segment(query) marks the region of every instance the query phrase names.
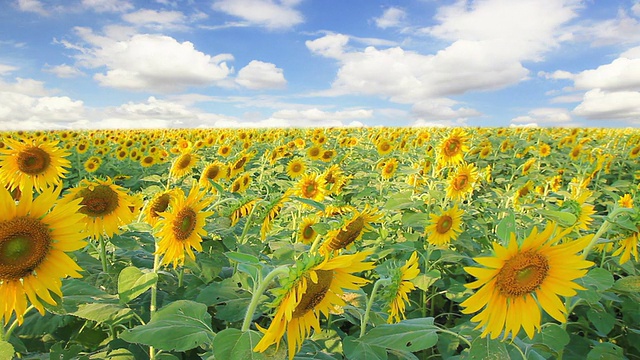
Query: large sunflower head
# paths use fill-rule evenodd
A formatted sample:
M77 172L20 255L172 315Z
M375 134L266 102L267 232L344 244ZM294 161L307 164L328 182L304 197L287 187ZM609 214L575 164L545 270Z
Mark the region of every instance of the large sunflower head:
M367 204L362 212L356 210L350 220L349 220L340 228L327 233L327 238L318 250L322 253L327 253L341 250L347 248L362 237L366 230L373 230L371 223L377 222L384 216L375 209L370 209Z
M467 143L469 138L467 133L463 130L459 128L455 128L449 135L449 136L443 139L440 145L439 152L439 162L443 165L455 165L462 162L464 158L464 154L469 151L469 147Z
M289 272L289 278L284 281L281 288L277 292L277 297L274 304L277 309L268 329L258 328L265 334L255 347L254 351L263 352L273 344L279 344L286 331L287 337L289 359L293 359L302 346L303 341L310 335L312 327L316 332L321 330L319 320L321 312L326 318L336 306L345 306L343 298L344 290L357 290L370 281L352 274L372 269L374 263L364 261L370 252L360 252L351 255L327 256L320 256L306 253Z
M490 257L479 257L473 259L485 267L465 267L464 270L478 279L466 285L469 289L478 289L475 293L461 304L463 313L469 314L481 311L470 320L479 323L476 328L485 328L480 336L485 337L490 334L491 338L497 338L504 329L504 339L511 334L514 338L522 327L529 338L533 338L535 331L540 331L541 314L540 307L559 322L566 322L567 310L559 296L574 296L577 289L585 290L573 280L583 277L594 263L584 260L578 253L588 245L593 235L586 236L577 240L556 244L569 231L564 231L554 237L555 224L549 223L540 234L535 226L520 247L513 234L507 248L497 243L493 244L494 255Z
M437 215L438 214L430 214L430 220L428 225L426 226L425 231L428 242L433 245L440 246L448 244L453 240L455 240L462 231L461 224L462 226L462 218L464 211L458 209L457 205Z
M10 190L18 188L22 191L30 191L33 187L37 192L41 192L47 187L60 184L61 180L68 171L66 168L70 167L70 161L65 158L70 154L65 149L57 147L58 141L37 142L33 141L22 142L7 138L5 139L6 147L0 150L0 179L4 183L9 185Z
M186 199L183 192L178 192L169 200L169 207L167 211L158 214L162 217L157 223L159 241L158 241L156 253L162 255L162 264L167 264L172 263L174 268L184 264L185 256L185 252L192 260L196 258L193 250L202 251L202 236L206 235L204 228L207 217L213 214L213 212L203 211L208 205L210 201L204 198L206 193L197 187L195 181Z
M310 199L320 202L324 200L325 195L326 191L325 187L326 183L324 177L315 173L311 173L304 176L298 183L295 191L296 195L297 195L303 198Z
M113 183L111 179L107 177L107 181L98 179L94 181L82 180L77 187L69 190L61 200L61 202L69 203L77 199L82 199L80 203L81 207L78 211L84 215L84 222L88 231L88 235L94 238L104 235L109 237L118 232L119 227L131 223L137 215L140 209L139 198L129 195L125 189Z
M0 308L0 316L4 316L4 324L8 323L14 312L20 325L27 308L27 299L41 314L45 314L42 301L52 305L57 305L50 293L54 293L61 297L61 279L67 276L80 277L81 268L65 253L80 249L85 246L82 222L83 216L79 213L80 199L65 203L55 204L61 192L61 187L54 189L50 187L43 189L42 193L34 199L32 189L24 191L19 203L15 202L6 188L0 186L0 203L4 207L0 213L0 297L2 301Z
M447 195L450 199L457 200L464 199L465 197L473 192L473 187L477 180L478 176L478 171L475 164L463 164L449 177L449 184L446 190Z

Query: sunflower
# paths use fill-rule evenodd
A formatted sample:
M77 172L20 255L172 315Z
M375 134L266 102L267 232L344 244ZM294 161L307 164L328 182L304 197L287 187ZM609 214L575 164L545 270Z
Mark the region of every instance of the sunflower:
M478 171L475 164L462 164L449 179L449 184L446 190L447 197L454 200L463 199L469 194L473 192L473 187L478 177Z
M345 225L338 229L333 230L327 233L325 240L319 249L319 252L323 254L344 249L348 247L363 236L365 230L373 230L371 223L377 222L381 219L383 215L365 205L365 209L361 212L356 210L349 221L347 221Z
M440 145L439 162L442 165L455 165L463 162L464 154L469 151L468 140L468 134L463 130L459 128L455 128L447 138L443 139Z
M77 187L69 190L60 201L62 203L69 203L81 198L79 213L84 214L83 221L90 237L97 238L103 234L110 237L117 232L120 226L129 224L134 220L140 207L137 198L128 194L125 189L113 183L111 179L107 177L107 180L99 180L91 181L84 179L79 183Z
M387 161L385 161L383 166L382 167L381 174L384 179L390 179L395 173L398 167L398 161L396 158L392 158Z
M140 160L140 165L143 167L150 167L156 163L157 162L156 157L155 157L152 155L144 155Z
M221 145L218 150L218 154L223 157L228 157L231 153L231 147L228 145Z
M418 276L420 272L419 268L417 252L414 251L410 257L403 266L394 270L391 277L391 284L385 288L385 297L389 299L387 304L389 315L387 322L390 324L398 322L405 318L405 306L409 301L408 294L417 287L410 281Z
M198 156L190 151L187 151L178 156L172 165L169 174L172 177L177 179L181 178L186 175L193 169L196 164L198 160Z
M299 229L297 239L301 242L306 244L310 244L314 241L318 234L313 227L313 226L319 222L315 216L309 216L311 217L306 217L302 219Z
M545 143L541 143L539 146L539 155L542 157L546 157L550 155L551 153L551 147L547 144Z
M315 173L311 173L306 175L298 182L295 194L303 198L310 199L320 202L324 200L326 190L325 189L325 180L322 176Z
M527 175L536 161L536 159L535 158L531 158L524 163L522 169L522 176Z
M330 194L336 194L340 193L342 189L348 180L341 169L338 164L334 164L326 170L323 175L325 181L327 186L329 187L328 190Z
M287 165L286 174L291 178L297 178L301 176L302 176L306 169L306 165L302 159L300 158L295 158L297 159L292 159Z
M88 173L92 173L96 172L99 168L101 164L101 162L100 158L94 157L90 157L90 158L86 160L84 164L84 168ZM99 159L96 162L95 159Z
M630 194L627 193L623 195L618 201L619 206L623 207L624 208L633 208L633 199Z
M149 202L146 207L144 213L145 221L152 226L156 225L161 216L160 214L164 212L168 209L170 201L173 197L180 196L184 197L183 191L179 188L176 188L158 192L154 196Z
M322 155L324 151L320 146L316 145L314 145L307 150L307 156L312 160L319 160Z
M638 157L640 154L640 145L636 145L636 146L632 148L629 152L628 158L630 159L634 159Z
M227 171L227 167L222 163L218 161L208 164L204 169L200 177L199 182L200 187L210 190L211 189L216 189L211 185L211 181L216 182L226 177Z
M80 206L80 198L65 204L58 203L54 205L60 194L62 187L52 187L44 188L41 194L33 200L33 189L25 190L18 204L13 200L8 190L0 186L0 203L2 207L0 214L0 297L2 301L0 316L4 316L4 323L8 324L14 312L19 324L22 324L27 307L27 300L44 316L44 308L42 301L55 306L56 302L51 295L51 291L62 298L61 283L60 279L68 276L80 278L82 269L65 253L81 249L86 245L82 231L82 216L79 212Z
M296 353L301 349L303 341L310 335L312 327L317 333L321 331L319 320L321 312L326 318L336 306L340 307L346 305L343 299L344 290L358 290L370 281L352 274L372 269L374 263L363 261L371 252L360 252L350 255L328 256L322 257L315 254L303 254L304 258L298 261L295 266L290 270L289 277L278 291L274 306L277 307L271 323L268 329L257 328L265 334L252 350L259 352L264 352L273 344L278 344L287 332L288 354L289 359L293 359Z
M635 261L638 261L638 243L639 233L635 232L630 236L620 242L620 247L614 252L613 252L612 256L616 256L621 255L619 262L621 265L627 262L631 257L632 254Z
M592 197L593 191L586 189L574 182L575 178L570 185L570 197L565 201L559 201L561 210L568 210L575 215L577 219L573 226L578 229L583 230L588 230L590 225L593 221L592 215L596 213L594 205L587 203L587 200Z
M462 216L465 212L463 210L459 210L456 203L456 205L438 215L434 214L430 214L430 219L429 223L425 228L425 232L428 242L433 245L440 246L448 244L453 240L455 240L462 231L461 224L462 226Z
M388 141L386 140L382 140L377 143L376 148L379 155L383 156L389 154L394 148L392 144Z
M201 240L201 236L208 234L204 228L205 222L207 217L214 213L202 210L209 205L210 200L204 199L206 192L200 191L195 181L188 195L185 199L184 193L178 192L169 200L169 210L159 213L162 218L158 220L157 224L159 241L157 245L156 254L162 255L161 265L172 263L174 268L184 264L185 256L185 252L192 260L196 259L193 250L202 251Z
M239 193L244 193L248 188L251 181L251 177L249 173L245 173L240 176L236 178L233 182L230 187L230 192Z
M18 188L22 191L29 192L32 188L41 193L45 187L61 184L61 180L68 171L66 168L70 167L70 161L64 158L70 154L63 149L57 147L58 142L37 142L33 141L25 142L20 142L6 137L5 141L8 148L0 149L0 179L4 184L8 184L10 190Z
M576 295L576 291L585 289L573 281L584 276L593 263L585 260L577 253L587 246L593 235L586 236L574 241L554 244L569 231L564 231L556 237L552 237L556 224L550 223L540 234L535 226L520 247L513 234L507 248L495 242L493 246L495 255L491 257L478 257L473 260L486 267L464 267L466 272L478 279L465 287L478 290L461 304L463 313L468 314L483 310L470 320L479 323L475 329L484 327L481 337L486 337L489 333L492 339L497 338L504 329L504 338L511 334L514 338L522 327L529 338L533 338L535 330L540 330L541 315L540 306L552 317L560 322L566 322L567 310L559 296L569 297Z

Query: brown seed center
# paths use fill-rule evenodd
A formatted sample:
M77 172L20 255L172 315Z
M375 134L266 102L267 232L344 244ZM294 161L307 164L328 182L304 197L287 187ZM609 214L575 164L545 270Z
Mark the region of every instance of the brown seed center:
M109 215L118 208L118 195L109 185L98 185L92 188L94 189L86 188L78 192L78 197L84 198L79 204L84 206L80 208L79 212L91 217L100 217Z
M438 233L443 234L447 233L451 228L453 224L452 218L448 215L444 215L439 218L436 226L436 230Z
M529 250L518 254L506 261L502 268L497 275L496 285L499 291L504 295L508 297L518 297L535 291L544 282L549 270L549 264L546 257L532 250Z
M185 207L179 211L173 222L173 232L176 239L180 241L186 240L192 233L195 229L196 225L197 215L195 211L189 207Z
M292 315L293 318L298 318L303 316L308 312L314 309L324 298L330 287L333 277L333 271L327 270L315 270L319 281L315 284L308 276L306 280L307 284L307 288L301 298Z
M37 147L31 147L21 151L18 155L17 163L20 171L27 174L32 175L37 175L42 173L48 169L51 162L51 157L46 151L41 149Z
M38 219L23 216L0 222L0 282L4 280L17 280L27 276L40 265L47 255L49 251L51 240L49 228Z

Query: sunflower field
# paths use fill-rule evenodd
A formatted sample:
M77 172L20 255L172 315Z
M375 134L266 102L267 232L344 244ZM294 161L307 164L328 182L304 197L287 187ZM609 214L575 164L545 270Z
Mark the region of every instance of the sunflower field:
M211 360L330 359L640 359L640 270L638 258L640 223L640 129L461 128L318 128L314 129L188 129L0 132L0 359L206 359Z

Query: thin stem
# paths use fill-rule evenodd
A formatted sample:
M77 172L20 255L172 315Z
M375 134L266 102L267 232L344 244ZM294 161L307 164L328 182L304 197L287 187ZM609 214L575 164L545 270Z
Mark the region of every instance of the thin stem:
M603 234L611 228L612 224L608 219L609 218L613 220L618 214L626 210L621 210L621 208L615 208L604 221L601 226L598 230L594 235L590 243L585 249L582 254L582 258L585 260L591 250L595 245L602 234Z
M16 318L11 324L4 334L4 338L7 342L8 341L13 331L18 327L19 323L18 319ZM32 305L29 305L25 311L24 314L27 314L31 309L36 308Z
M246 235L248 232L250 226L253 219L253 215L255 211L257 206L257 202L256 202L247 217L246 220L245 227L244 225L243 231L238 242L240 244L244 244Z
M157 309L157 280L151 287L151 291L150 308L149 306L150 314L150 320L155 313ZM158 245L156 241L156 250L154 255L153 270L154 273L157 274L159 269L160 261L160 256L157 250ZM154 360L156 357L156 351L154 347L150 345L149 350L149 356L151 360Z
M244 332L248 331L255 311L258 305L260 298L266 290L270 282L277 277L281 275L288 274L289 272L290 265L283 265L272 270L262 281L252 296L251 301L247 309L243 323L241 329Z
M317 252L318 248L323 237L318 234L314 240L309 251L310 254Z
M106 244L103 236L102 235L98 237L100 258L102 266L102 269L104 273L108 273L108 266L106 254Z
M438 330L439 332L448 334L453 336L463 341L467 345L470 347L471 347L471 342L467 339L461 335L459 334L444 328L438 328Z
M371 308L378 290L381 285L388 285L391 281L388 279L378 279L375 283L368 301L366 308L365 313L361 321L360 338L365 334L366 330L366 326L369 319L370 313Z

